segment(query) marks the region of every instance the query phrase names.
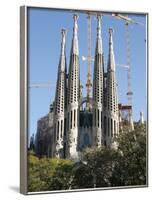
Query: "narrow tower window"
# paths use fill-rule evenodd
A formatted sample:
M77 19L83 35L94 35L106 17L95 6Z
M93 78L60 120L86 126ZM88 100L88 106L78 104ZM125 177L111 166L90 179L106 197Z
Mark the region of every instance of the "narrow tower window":
M102 110L101 112L101 129L102 127Z
M67 126L68 131L69 129L69 111L68 113L68 117Z
M110 134L110 121L108 117L108 137Z
M54 129L54 142L56 142L56 124L55 122Z
M73 120L72 115L72 110L71 113L71 130L72 128L72 124Z
M98 110L98 128L99 126L99 108Z
M94 109L94 114L95 118L93 119L95 119L94 124L96 127L96 109Z
M57 132L57 141L59 138L59 122L58 120Z
M66 136L66 117L64 120L64 136Z
M76 110L74 110L74 128L75 126L76 114Z
M61 139L62 137L63 133L62 135L63 127L63 120L61 120Z
M106 127L107 129L106 125L107 127L106 120L106 116L104 116L104 135L106 135Z
M114 119L114 135L116 135L116 121Z
M111 137L113 137L113 120L111 118Z

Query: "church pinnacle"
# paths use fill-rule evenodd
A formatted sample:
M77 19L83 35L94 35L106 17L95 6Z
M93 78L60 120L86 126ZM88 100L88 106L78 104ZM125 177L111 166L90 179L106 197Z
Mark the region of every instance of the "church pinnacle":
M77 25L78 16L75 14L74 13L73 20L73 34L71 50L70 61L69 67L68 84L68 95L67 114L67 142L66 147L67 145L67 149L66 153L67 157L70 157L74 159L78 157L78 137L79 117L79 108L80 88L79 83L80 85L79 74L79 60L78 37L78 23Z
M99 14L97 17L97 36L96 43L95 58L94 65L93 84L93 142L95 146L99 146L101 145L102 135L102 129L103 105L103 54L102 50L101 31L101 17Z
M115 137L116 137L119 132L119 123L118 104L118 99L117 88L115 66L115 62L113 46L113 29L111 28L109 28L109 47L108 64L107 69L106 94L106 110L104 118L104 133L107 145L110 146L113 144L114 138Z
M65 112L65 108L66 90L66 62L65 49L65 45L66 31L67 30L63 29L61 31L61 50L59 63L58 70L57 82L56 89L55 103L54 112L54 152L53 154L57 157L63 157L63 146L64 132L64 128L65 124L64 122Z

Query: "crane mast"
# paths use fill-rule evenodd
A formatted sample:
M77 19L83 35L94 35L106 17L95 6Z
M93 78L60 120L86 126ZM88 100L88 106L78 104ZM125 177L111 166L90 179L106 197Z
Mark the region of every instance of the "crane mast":
M126 63L128 67L127 70L127 80L128 80L127 82L128 86L127 91L128 89L127 93L128 101L128 105L132 105L132 98L133 92L131 90L131 63L130 52L131 54L130 49L130 38L128 26L129 25L127 21L125 24L125 31L126 47Z
M126 63L128 67L127 70L127 95L128 105L129 107L130 105L131 109L128 109L128 117L127 117L128 119L130 130L133 130L134 128L132 116L132 98L133 93L131 87L131 59L130 44L130 38L129 29L128 25L129 27L129 22L126 21L125 24L125 34L126 46L125 44L126 48Z
M87 43L88 49L87 64L87 80L86 84L87 92L87 100L86 109L90 111L91 109L91 97L92 87L91 72L91 64L92 60L91 51L91 44L92 46L91 41L91 16L89 13L87 16Z
M124 21L125 25L125 39L126 45L125 43L126 51L126 64L124 65L119 64L117 65L123 67L127 68L127 94L126 92L127 98L127 106L125 106L125 110L127 111L127 120L129 124L128 124L130 128L128 129L133 130L134 128L132 116L132 96L133 94L131 86L131 60L130 44L129 25L132 24L142 26L144 26L144 24L140 22L138 22L129 17L127 16L129 15L124 15L117 13L101 13L102 16L109 16L115 18L115 19ZM92 109L91 102L92 94L91 96L92 89L91 70L91 64L94 59L92 58L91 53L91 29L91 17L93 16L97 16L98 13L94 11L86 11L87 17L87 42L88 54L86 57L82 56L82 60L85 61L87 61L87 78L86 85L87 95L86 110L90 111Z

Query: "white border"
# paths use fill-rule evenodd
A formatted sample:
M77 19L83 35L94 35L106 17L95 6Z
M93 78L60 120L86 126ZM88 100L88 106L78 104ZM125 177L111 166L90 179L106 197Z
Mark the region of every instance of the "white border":
M0 66L1 70L0 77L0 89L1 93L0 102L0 128L1 132L0 149L1 154L0 179L1 199L22 200L26 199L35 200L48 200L51 198L57 200L65 199L69 200L84 199L111 199L123 200L134 199L142 200L145 199L151 199L152 193L152 158L151 160L152 152L152 136L151 138L152 123L149 123L149 178L149 188L141 188L121 190L109 190L89 192L63 193L57 194L35 195L26 196L22 195L18 192L19 182L19 6L23 5L51 7L70 7L94 9L109 10L127 10L135 12L149 12L149 25L150 23L149 32L149 82L151 81L151 76L152 72L151 68L152 64L151 60L152 54L151 40L152 31L151 27L152 21L152 12L150 2L149 0L136 0L132 1L126 0L115 0L117 1L109 0L61 0L41 0L37 1L33 0L2 0L0 8L0 23L1 27L0 34ZM152 122L152 116L150 99L152 99L151 93L149 93L149 121ZM149 91L152 91L152 84L149 83Z
M21 40L21 78L20 82L21 88L20 92L21 96L21 115L20 113L21 119L21 125L22 125L20 130L21 134L20 141L21 145L20 152L20 172L21 170L20 177L20 190L22 194L41 194L56 193L73 192L88 191L118 189L123 189L139 187L147 187L148 181L148 175L147 178L146 185L127 186L111 187L92 188L86 189L65 190L48 191L32 192L28 192L27 185L28 180L27 179L27 173L28 169L27 160L27 125L28 127L27 121L28 115L27 92L28 94L27 87L28 74L27 71L28 68L27 63L27 50L28 52L27 39L28 41L27 34L28 30L27 27L28 9L33 8L43 8L41 7L34 6L34 7L30 6L26 7L27 6L23 6L22 8L21 6L21 21L20 25L21 29L21 35L20 33ZM82 12L87 11L86 9L82 10L82 9L79 10L71 8L69 9L64 9L68 11ZM90 11L97 12L99 11L105 13L106 11L96 10L92 10ZM42 7L45 9L55 9L57 8ZM146 14L146 18L147 16L148 18L147 13L143 13L135 12L138 14ZM107 11L109 12L119 12L120 14L120 11ZM64 11L63 8L59 8L61 9L56 9L59 10ZM127 9L125 12L129 13L128 12ZM148 167L147 169L147 175L148 173ZM22 62L23 59L24 62ZM148 142L147 145L148 147Z

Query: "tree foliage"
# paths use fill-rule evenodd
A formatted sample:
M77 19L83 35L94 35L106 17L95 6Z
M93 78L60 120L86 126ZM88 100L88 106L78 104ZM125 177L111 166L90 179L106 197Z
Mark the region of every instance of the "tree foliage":
M112 149L107 147L95 148L90 148L86 149L83 153L82 158L79 162L75 163L70 160L45 158L47 157L40 158L36 157L32 151L29 152L28 159L28 191L44 191L59 190L78 189L98 187L108 187L125 186L146 185L146 130L145 125L136 125L135 130L131 132L125 131L121 133L117 139L118 149Z
M69 160L59 159L52 159L44 157L45 158L37 158L36 156L29 153L28 158L28 189L30 192L37 191L44 191L59 190L68 189L69 187L69 185L68 185L71 174L72 166L73 166L73 162Z
M126 186L133 185L145 185L146 183L146 130L145 125L136 125L134 131L130 132L124 131L126 132L121 133L119 137L118 138L118 152L121 154L119 162L115 167L115 170L113 176L114 181L114 185Z

